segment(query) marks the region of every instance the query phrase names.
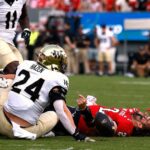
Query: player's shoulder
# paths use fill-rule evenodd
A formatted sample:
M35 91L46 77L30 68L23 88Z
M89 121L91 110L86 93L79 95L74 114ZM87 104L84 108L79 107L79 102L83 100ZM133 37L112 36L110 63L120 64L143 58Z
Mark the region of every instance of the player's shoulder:
M64 74L60 72L54 71L50 71L51 77L53 79L53 83L57 86L60 86L66 89L68 89L69 85L69 81L68 77Z
M20 66L27 65L31 65L35 63L35 61L28 60L24 60L21 64L20 62Z
M37 63L35 61L25 60L19 64L18 68L22 68L20 69L25 68L30 68L31 65L32 67L32 65Z

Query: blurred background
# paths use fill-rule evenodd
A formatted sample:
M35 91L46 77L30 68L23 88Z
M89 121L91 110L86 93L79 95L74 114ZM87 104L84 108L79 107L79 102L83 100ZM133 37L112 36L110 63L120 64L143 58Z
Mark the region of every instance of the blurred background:
M67 75L86 74L93 74L100 76L124 75L130 77L150 77L150 0L28 0L27 4L28 6L28 10L31 26L30 24L31 34L30 43L28 47L26 47L20 33L22 32L18 25L17 33L14 42L23 55L24 59L35 60L37 55L42 47L47 44L59 44L64 48L68 56L68 64Z

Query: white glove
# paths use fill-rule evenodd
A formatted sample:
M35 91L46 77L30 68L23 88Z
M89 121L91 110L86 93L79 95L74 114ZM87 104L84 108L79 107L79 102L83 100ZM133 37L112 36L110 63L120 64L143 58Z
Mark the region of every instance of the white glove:
M9 84L8 83L7 79L3 77L0 77L0 88L7 88Z
M84 141L87 142L94 142L97 141L89 137L86 137Z
M86 97L87 103L86 105L89 106L94 105L98 105L96 104L97 98L96 97L89 95Z

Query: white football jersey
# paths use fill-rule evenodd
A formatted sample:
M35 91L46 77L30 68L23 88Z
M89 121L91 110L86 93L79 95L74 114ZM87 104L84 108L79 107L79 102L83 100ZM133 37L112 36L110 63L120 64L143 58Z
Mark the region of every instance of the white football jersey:
M112 43L111 38L112 36L113 38L113 33L111 31L107 30L106 31L103 35L102 30L97 36L100 41L99 48L99 50L104 51L108 49L109 48L111 48L111 43L112 45L111 41Z
M15 32L17 27L18 21L22 13L22 10L23 6L26 2L26 0L0 0L0 38L7 42L8 43L13 44L13 40L15 35Z
M14 78L12 89L9 93L8 99L4 106L5 110L31 123L32 124L36 124L37 121L39 117L44 110L51 102L50 98L49 97L49 93L51 89L57 86L61 87L67 91L69 85L69 81L67 76L59 72L53 71L51 71L45 68L36 62L34 61L30 61L26 60L18 66L15 79Z

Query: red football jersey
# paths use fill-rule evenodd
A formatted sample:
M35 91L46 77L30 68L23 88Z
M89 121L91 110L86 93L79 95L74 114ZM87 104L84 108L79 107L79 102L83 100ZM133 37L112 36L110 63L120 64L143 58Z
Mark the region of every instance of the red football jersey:
M93 117L95 117L97 112L103 112L109 116L109 117L113 119L112 120L116 122L117 126L117 135L122 136L128 136L132 134L134 126L133 126L131 115L133 113L133 109L129 109L119 108L121 109L115 108L108 108L103 106L97 105L92 105L94 106L89 106L91 112ZM96 132L95 128L91 128L87 126L85 121L83 117L81 116L79 120L78 127L81 132L86 134L87 135L95 135L96 133Z

